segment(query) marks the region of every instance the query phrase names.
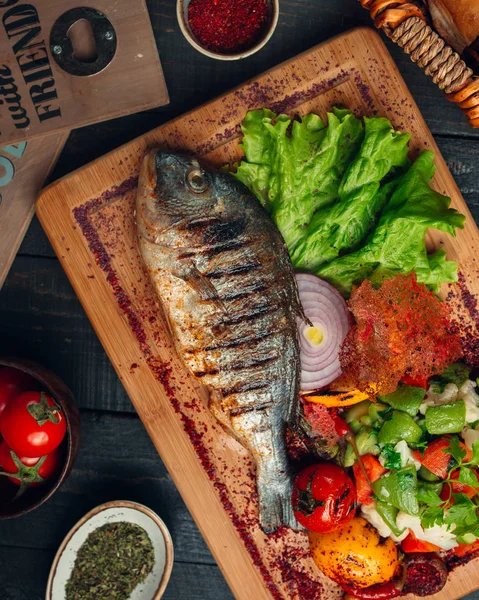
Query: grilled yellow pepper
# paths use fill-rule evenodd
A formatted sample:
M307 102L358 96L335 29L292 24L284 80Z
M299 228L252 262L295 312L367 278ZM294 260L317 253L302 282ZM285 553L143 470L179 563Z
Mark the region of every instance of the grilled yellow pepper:
M313 559L322 572L336 582L360 588L367 587L388 582L394 577L399 568L399 563L396 545L390 538L385 539L381 538L377 530L362 517L355 517L342 529L326 534L320 534L309 532L310 545Z

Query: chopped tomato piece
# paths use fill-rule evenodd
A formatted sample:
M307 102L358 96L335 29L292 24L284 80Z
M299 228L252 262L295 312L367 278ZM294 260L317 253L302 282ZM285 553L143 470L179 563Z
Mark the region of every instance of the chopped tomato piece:
M479 540L477 540L471 544L461 544L450 551L458 557L463 557L475 552L479 551Z
M372 490L367 480L366 479L358 461L353 464L353 469L357 492L358 501L363 504L370 504L373 502L372 495ZM371 482L375 482L388 470L384 468L376 457L370 454L365 454L361 459L368 477Z
M421 377L412 377L408 375L405 375L402 380L403 383L407 385L412 386L423 388L427 390L428 388L428 377L423 376Z
M347 423L340 417L336 414L333 414L332 416L334 423L336 433L340 436L343 437L348 433L352 430L351 429Z
M406 553L413 553L420 552L418 553L436 552L442 550L438 546L426 541L417 539L415 535L412 530L409 530L409 535L401 542L401 546L402 550Z
M474 497L478 493L477 488L459 482L453 482L444 484L443 488L440 494L440 498L445 501L449 500L451 493L461 493L465 495L470 498ZM459 479L459 470L457 469L450 474L453 479ZM475 471L474 473L479 485L479 480Z
M423 454L419 451L414 451L413 454L416 459L426 468L440 478L446 478L450 463L451 455L446 451L449 447L450 442L448 437L444 437L435 440L430 443ZM461 441L461 446L466 452L465 460L470 460L472 453Z

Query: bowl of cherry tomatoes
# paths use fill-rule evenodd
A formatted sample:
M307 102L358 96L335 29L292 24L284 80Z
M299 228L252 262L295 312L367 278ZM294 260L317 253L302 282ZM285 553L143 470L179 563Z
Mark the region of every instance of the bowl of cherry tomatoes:
M79 412L69 389L54 373L38 364L24 359L0 357L0 520L20 516L38 507L51 497L69 474L79 450L80 428Z

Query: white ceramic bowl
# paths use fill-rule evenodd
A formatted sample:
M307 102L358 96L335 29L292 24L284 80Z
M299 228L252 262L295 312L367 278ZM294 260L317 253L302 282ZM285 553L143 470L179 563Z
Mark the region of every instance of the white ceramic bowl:
M90 533L99 527L108 523L124 521L136 524L143 528L150 538L154 549L155 562L152 570L144 582L138 585L131 594L130 600L159 600L163 595L170 577L173 564L173 544L168 530L162 520L150 509L140 504L127 501L115 501L98 506L88 513L72 528L63 541L56 555L51 568L47 585L46 600L66 600L65 587L70 577L78 551Z
M228 61L241 59L252 55L265 46L273 34L277 25L279 13L279 0L267 0L269 23L262 38L250 48L235 54L224 54L211 51L205 48L197 39L191 30L188 20L188 6L191 0L177 0L177 17L181 31L189 43L197 50L203 54L212 58L220 60Z

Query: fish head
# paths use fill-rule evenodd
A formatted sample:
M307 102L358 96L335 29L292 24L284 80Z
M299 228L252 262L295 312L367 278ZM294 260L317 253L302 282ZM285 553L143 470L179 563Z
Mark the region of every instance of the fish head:
M141 169L137 200L137 210L136 217L139 234L154 242L159 234L178 223L213 213L217 210L219 198L218 190L222 187L215 184L216 174L205 169L195 158L177 154L153 150L146 155Z

